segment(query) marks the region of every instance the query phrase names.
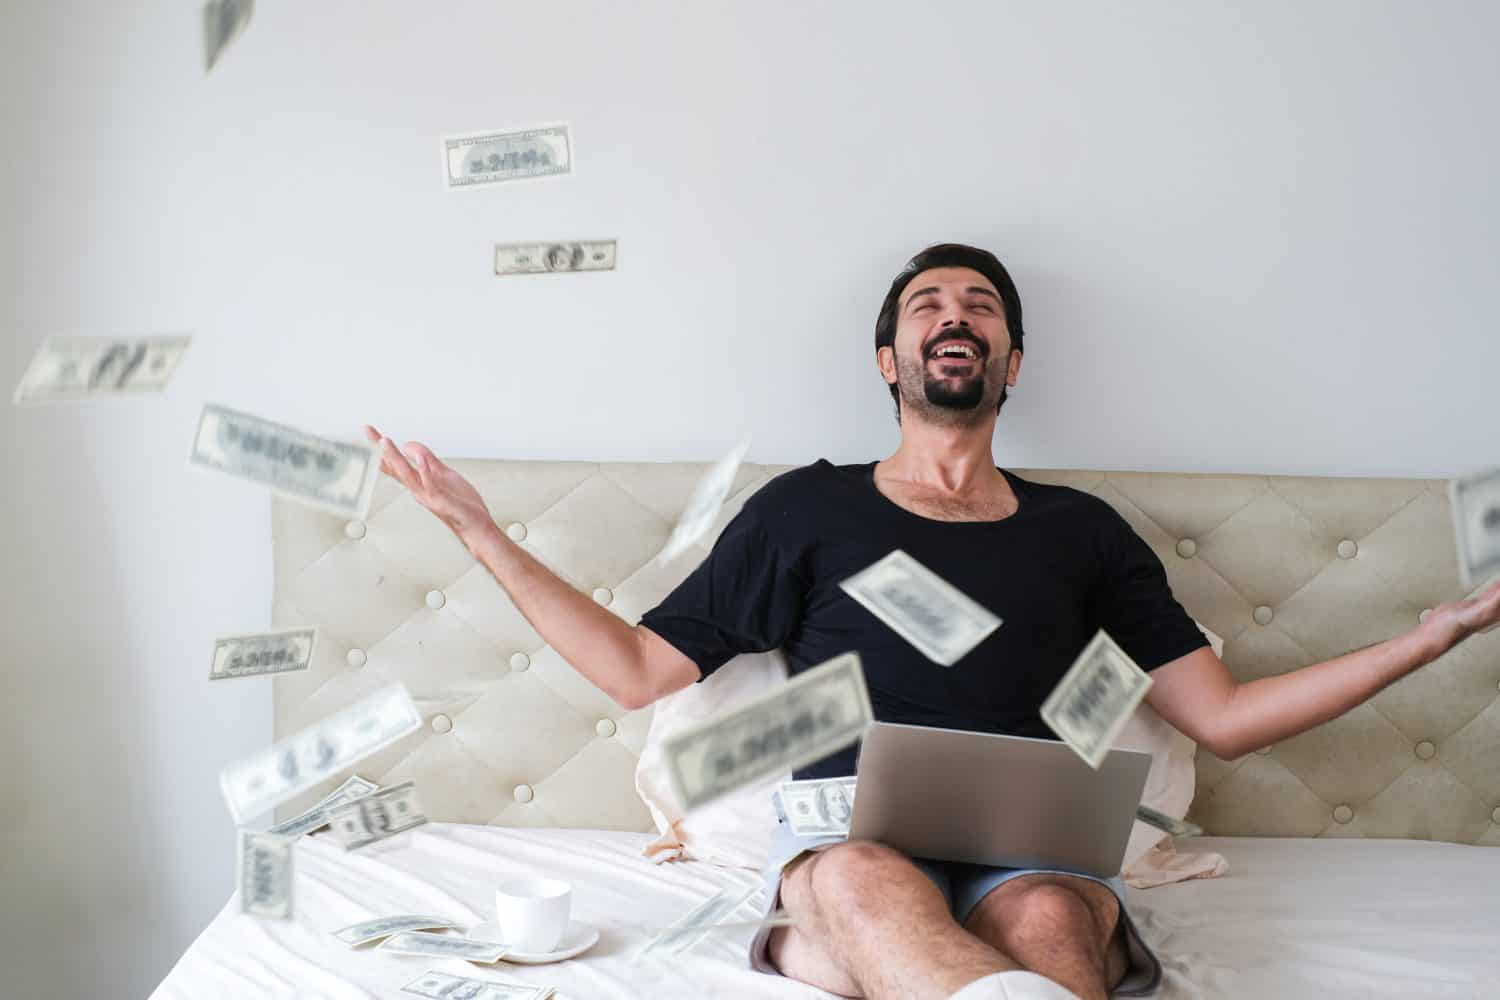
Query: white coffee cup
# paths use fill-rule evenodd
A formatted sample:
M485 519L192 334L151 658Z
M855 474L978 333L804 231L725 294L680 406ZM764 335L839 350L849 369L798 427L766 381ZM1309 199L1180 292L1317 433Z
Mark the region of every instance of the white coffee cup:
M514 951L534 954L550 952L557 947L568 925L571 900L571 884L560 880L528 877L511 880L501 884L496 890L496 922L503 941Z

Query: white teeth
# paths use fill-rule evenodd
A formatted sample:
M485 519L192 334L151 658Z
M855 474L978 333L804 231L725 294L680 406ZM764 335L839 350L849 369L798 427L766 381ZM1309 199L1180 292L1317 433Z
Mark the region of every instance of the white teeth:
M940 349L934 356L941 357L953 356L965 358L971 360L977 360L977 353L971 348L965 345L946 345Z

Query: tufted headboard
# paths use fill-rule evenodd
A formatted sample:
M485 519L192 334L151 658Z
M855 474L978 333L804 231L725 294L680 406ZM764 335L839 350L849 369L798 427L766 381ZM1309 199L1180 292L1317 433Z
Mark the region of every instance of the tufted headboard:
M360 764L358 772L383 784L415 779L430 818L489 824L649 830L650 816L634 791L633 774L652 710L626 712L567 665L531 628L498 586L439 522L389 479L381 479L367 522L349 522L281 500L273 501L276 626L320 625L313 667L275 678L275 737L283 737L393 681L405 682L427 719L425 728ZM1423 610L1466 595L1457 573L1445 481L1012 469L1023 478L1073 487L1099 496L1117 509L1163 560L1175 594L1191 615L1225 639L1224 661L1241 681L1284 672L1390 638L1416 625ZM1398 837L1500 845L1500 630L1477 636L1343 716L1300 736L1229 762L1198 752L1198 792L1190 816L1211 833L1231 835ZM695 558L652 564L705 465L460 460L450 463L476 484L499 524L544 564L633 624L687 574ZM718 528L767 480L793 466L742 466ZM299 812L327 790L327 785L285 805L282 816Z

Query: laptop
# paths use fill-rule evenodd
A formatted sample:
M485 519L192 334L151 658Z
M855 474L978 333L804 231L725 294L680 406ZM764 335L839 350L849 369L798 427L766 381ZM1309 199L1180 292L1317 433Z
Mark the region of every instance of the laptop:
M1007 867L1065 868L1106 878L1118 875L1149 771L1150 753L1112 748L1096 772L1063 743L1051 740L891 723L875 722L863 737L849 837L876 841L916 857Z

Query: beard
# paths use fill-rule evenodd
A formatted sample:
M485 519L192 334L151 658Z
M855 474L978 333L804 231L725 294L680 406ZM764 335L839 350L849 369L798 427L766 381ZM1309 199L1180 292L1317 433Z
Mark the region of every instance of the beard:
M986 357L973 375L945 376L941 374L942 364L928 364L922 356L896 358L902 413L912 412L925 422L947 426L968 426L980 424L1003 405L1007 394L1006 378L1007 369L998 358Z

